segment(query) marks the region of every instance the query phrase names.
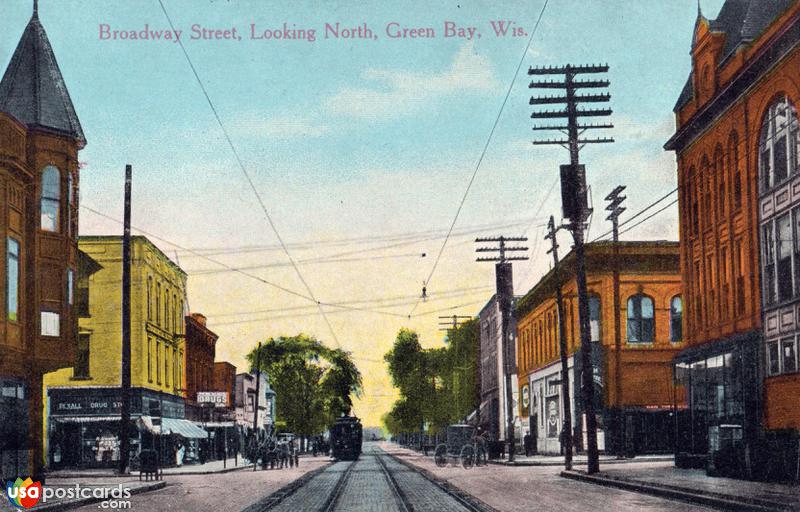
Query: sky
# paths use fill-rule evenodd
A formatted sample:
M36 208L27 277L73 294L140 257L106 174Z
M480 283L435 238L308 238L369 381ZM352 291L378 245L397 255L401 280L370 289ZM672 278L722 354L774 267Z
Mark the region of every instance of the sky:
M587 238L592 239L611 229L601 212L604 196L617 185L627 185L626 218L676 187L675 156L661 147L675 129L672 109L690 69L690 44L698 7L695 0L550 0L525 51L544 1L356 2L221 0L161 0L226 131L221 128L180 47L175 41L131 39L130 32L170 30L159 0L40 0L39 11L89 143L82 152L80 234L87 235L120 234L124 164L133 165L133 224L187 271L189 309L207 315L209 327L218 334L217 357L245 370L244 356L261 339L305 333L351 352L364 376L364 390L354 409L367 425L378 425L396 397L382 359L402 326L417 330L425 347L442 346L438 315L476 315L493 294L493 264L475 263L475 236L529 236L530 260L514 264L515 294L525 294L550 267L541 236L549 214L561 217L557 167L568 160L564 148L533 145L528 66L608 62L614 144L588 145L581 153L596 210ZM4 70L31 14L32 0L0 0L0 63ZM622 239L678 239L676 206L622 235ZM338 24L373 38L326 37L325 26ZM191 39L200 30L234 30L240 39ZM266 39L265 35L282 34L288 30L316 30L315 38ZM508 23L528 35L495 36L491 21ZM413 28L432 28L433 38L388 37ZM715 18L723 0L701 0L704 15ZM447 22L469 37L446 37ZM296 263L299 275L280 246L276 230ZM324 306L327 322L312 299L346 307ZM570 246L566 236L558 238L564 255ZM443 243L464 199L451 236ZM418 300L425 282L428 300ZM246 268L247 276L228 268Z

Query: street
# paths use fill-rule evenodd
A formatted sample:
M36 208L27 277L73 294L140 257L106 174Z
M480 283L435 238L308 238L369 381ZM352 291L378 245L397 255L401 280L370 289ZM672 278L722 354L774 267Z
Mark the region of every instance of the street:
M565 479L559 476L559 467L509 467L494 465L466 470L458 466L436 467L431 458L384 443L364 444L364 452L358 461L333 463L274 507L261 506L269 495L307 472L321 467L330 461L325 458L302 458L300 467L279 471L239 471L211 476L192 475L167 478L167 487L161 490L132 496L130 510L164 511L181 510L225 512L245 510L252 512L263 510L286 511L432 511L527 511L532 510L594 512L599 510L630 511L678 511L711 509ZM401 461L426 470L482 501L488 507L476 507L460 502L422 474L407 467ZM99 505L93 504L75 510L86 512L98 510Z

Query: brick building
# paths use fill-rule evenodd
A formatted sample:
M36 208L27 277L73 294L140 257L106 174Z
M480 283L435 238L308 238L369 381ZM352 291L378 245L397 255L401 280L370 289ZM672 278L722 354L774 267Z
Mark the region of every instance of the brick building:
M800 392L800 379L797 373L797 334L800 330L797 306L800 302L798 220L799 191L797 108L800 104L800 2L793 0L727 0L714 21L698 13L691 46L692 70L675 108L677 130L664 147L676 152L678 165L682 276L687 306L687 348L675 359L675 378L688 400L689 410L679 418L676 457L678 465L706 467L709 473L756 478L785 478L791 464L783 454L798 452L796 439L800 417L795 398Z
M619 242L619 259L614 258L614 244L609 242L586 244L586 258L596 406L598 417L598 444L601 450L616 452L622 440L628 453L668 452L672 450L673 394L671 360L683 345L683 313L679 267L679 248L677 242ZM551 269L517 304L517 362L520 392L523 397L519 412L526 430L530 430L536 450L541 453L559 453L564 411L561 384L561 369L557 307L555 299L555 276ZM562 261L560 269L565 318L572 421L575 445L580 451L585 445L584 424L578 384L582 376L574 252L570 252ZM619 316L621 357L617 358L613 294L615 261L619 266L620 307ZM621 377L620 403L617 403L617 360ZM620 429L620 410L624 419L624 441Z
M185 317L186 333L186 349L184 353L186 373L186 415L188 419L199 421L210 420L208 411L204 412L197 399L198 392L214 391L214 360L218 336L206 326L206 317L199 313L193 313Z
M86 140L50 43L35 8L33 15L23 32L0 83L0 251L0 303L4 312L0 316L0 473L4 480L19 475L32 475L35 480L42 475L43 454L42 379L44 373L72 365L75 354L77 319L74 308L74 288L78 259L77 245L79 172L78 151L85 146Z

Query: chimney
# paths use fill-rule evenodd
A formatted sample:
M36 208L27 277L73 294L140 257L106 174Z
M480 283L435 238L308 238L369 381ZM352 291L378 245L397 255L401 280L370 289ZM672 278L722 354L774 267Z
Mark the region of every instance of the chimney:
M206 327L206 318L203 314L199 313L191 313L191 317L201 325Z

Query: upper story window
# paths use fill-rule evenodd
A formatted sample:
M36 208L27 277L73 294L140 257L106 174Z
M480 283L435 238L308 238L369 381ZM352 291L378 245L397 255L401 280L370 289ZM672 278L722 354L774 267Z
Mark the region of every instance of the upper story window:
M589 294L589 312L591 341L599 341L601 334L601 308L600 297L595 294Z
M69 236L73 237L77 231L77 227L75 207L76 192L74 186L72 174L68 174L67 192L68 196L68 206L67 210L68 216L68 220L67 225Z
M654 327L654 307L653 300L649 297L643 294L640 294L629 297L627 304L627 339L628 343L649 343L654 341L655 330Z
M42 173L41 184L41 229L45 231L55 232L59 231L60 188L60 174L57 168L52 166L47 166Z
M8 237L7 242L6 269L7 267L6 294L7 318L11 321L18 321L19 297L19 273L20 251L19 242L12 238Z
M762 192L770 189L786 180L790 176L798 171L798 149L800 145L800 135L798 131L798 122L796 109L786 96L777 100L769 107L762 123L759 142L759 167Z
M679 342L683 340L682 331L682 319L683 309L681 296L676 296L671 299L670 306L670 342Z
M729 174L732 181L733 193L733 206L737 211L742 207L742 192L743 190L742 175L739 165L738 150L738 136L736 132L732 132L729 138L728 147L728 152L727 156L729 164Z
M56 337L60 336L60 314L57 312L43 310L41 313L41 336L47 336Z

